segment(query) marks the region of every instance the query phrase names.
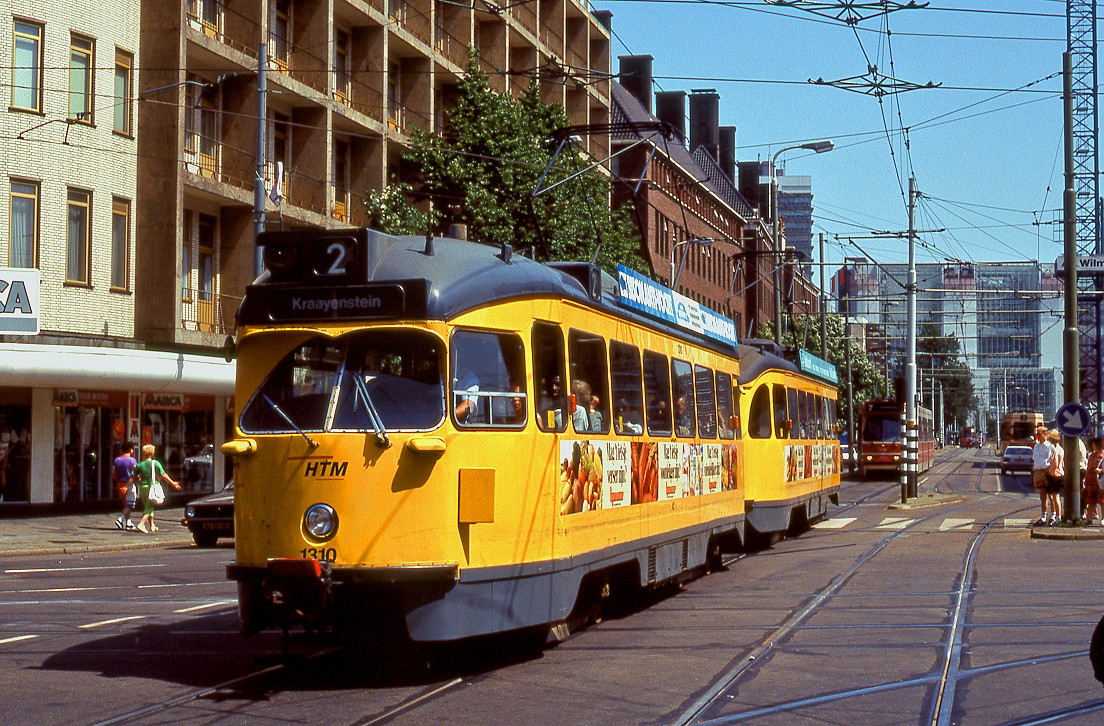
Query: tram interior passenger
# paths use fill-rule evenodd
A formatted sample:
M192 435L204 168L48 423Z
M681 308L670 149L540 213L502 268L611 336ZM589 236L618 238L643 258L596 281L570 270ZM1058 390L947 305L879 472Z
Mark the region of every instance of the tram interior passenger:
M513 334L462 330L454 333L452 342L453 362L452 392L455 418L458 425L466 427L519 427L525 424L527 395L523 383L525 379L521 340Z

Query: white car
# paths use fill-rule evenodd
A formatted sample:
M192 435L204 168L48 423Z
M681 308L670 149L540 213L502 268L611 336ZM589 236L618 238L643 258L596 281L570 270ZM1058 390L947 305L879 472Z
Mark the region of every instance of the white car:
M1006 474L1015 470L1031 472L1032 468L1033 456L1033 451L1031 447L1023 446L1008 446L1002 456L1001 465L1001 474Z

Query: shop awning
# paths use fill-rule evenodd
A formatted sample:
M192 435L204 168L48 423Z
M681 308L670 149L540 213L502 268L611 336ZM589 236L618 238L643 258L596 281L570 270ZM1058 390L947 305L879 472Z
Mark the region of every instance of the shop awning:
M178 393L224 396L233 396L235 380L235 364L220 357L168 352L62 345L0 344L0 384L7 386L23 386L37 388L63 388Z

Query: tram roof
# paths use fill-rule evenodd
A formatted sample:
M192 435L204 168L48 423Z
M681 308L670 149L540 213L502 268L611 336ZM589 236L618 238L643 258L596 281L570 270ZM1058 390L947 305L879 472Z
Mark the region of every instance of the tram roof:
M335 231L301 230L264 233L259 241L265 248L266 270L248 287L238 315L240 325L348 320L393 319L449 320L462 313L493 302L539 297L555 297L593 307L729 356L737 354L733 347L641 314L620 305L617 280L595 266L584 262L539 263L494 245L436 236L428 247L426 236L394 236L368 229ZM355 308L346 315L326 302L345 291L369 293L401 287L396 299L401 300L399 311L385 299L379 311L366 314ZM331 265L326 253L336 239L356 242L349 259L356 259L349 273L336 280L318 272L318 260ZM308 296L312 310L285 317L273 312L287 310L293 296Z

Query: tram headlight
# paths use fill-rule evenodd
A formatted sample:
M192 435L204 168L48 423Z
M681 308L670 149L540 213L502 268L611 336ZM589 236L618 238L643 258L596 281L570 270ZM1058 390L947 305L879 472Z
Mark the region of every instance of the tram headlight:
M308 537L318 540L326 540L331 538L335 533L338 526L338 517L335 510L327 504L318 503L308 508L304 516L303 525L304 531Z

